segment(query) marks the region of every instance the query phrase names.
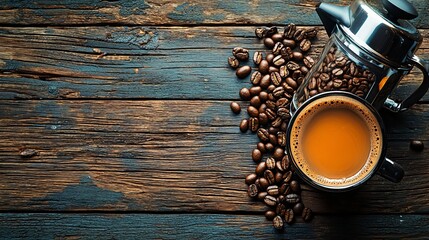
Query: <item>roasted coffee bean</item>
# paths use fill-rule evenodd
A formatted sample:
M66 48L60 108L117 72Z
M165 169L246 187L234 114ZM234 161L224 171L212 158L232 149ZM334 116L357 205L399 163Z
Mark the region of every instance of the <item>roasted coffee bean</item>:
M269 140L269 133L267 129L263 128L259 128L257 132L257 135L262 142L268 142Z
M260 39L262 39L264 36L265 32L264 28L256 28L255 31L255 36Z
M273 126L271 126L268 128L268 132L271 134L276 134L277 133L279 129Z
M258 85L260 83L262 76L262 74L258 71L256 71L252 73L250 80L253 85Z
M421 152L424 148L424 143L422 141L418 140L412 140L410 143L410 148L415 151L417 152Z
M287 171L287 172L283 174L283 178L285 183L291 182L290 181L291 179L293 174L292 171Z
M343 74L343 70L340 68L336 68L332 70L332 74L335 76L337 76L337 77L342 75Z
M278 203L278 205L276 207L276 214L280 216L284 217L286 210L286 206L282 203Z
M288 155L284 155L281 161L281 166L284 171L288 170L290 163Z
M283 122L280 127L280 130L284 132L286 132L288 127L288 122L287 121L283 121Z
M285 62L284 58L280 55L276 56L273 60L273 64L278 67L284 64Z
M267 91L268 93L272 93L273 91L276 87L274 84L272 84L268 86ZM268 99L271 101L273 101L273 99L270 99L270 94L268 94Z
M274 216L273 223L273 227L277 230L282 230L284 226L284 224L281 216L276 216L275 218Z
M271 109L270 108L266 110L266 114L269 120L274 120L277 116L275 112Z
M251 153L253 161L256 162L260 162L262 158L262 153L259 149L255 148L254 150L253 148L252 155Z
M304 57L303 61L306 67L311 68L314 64L315 63L314 59L309 56L305 56L307 57Z
M265 191L270 184L268 180L266 178L262 177L258 179L259 181L259 185L260 189Z
M290 183L291 190L296 193L300 192L301 189L299 184L296 180L292 180Z
M275 159L271 157L270 157L266 159L266 165L268 169L273 170L275 169L276 163Z
M302 212L304 208L304 205L301 203L296 203L293 208L293 210L296 215L300 215Z
M262 104L260 99L259 96L254 96L250 101L250 105L256 108L259 108L261 105Z
M242 79L246 77L250 74L251 70L251 67L249 66L243 66L239 68L236 71L236 75L237 77Z
M305 207L302 212L302 215L301 215L304 221L307 222L311 221L311 220L313 216L312 210L306 207Z
M304 76L305 75L308 73L309 69L305 66L301 66L300 70Z
M249 120L249 128L252 132L256 132L259 127L259 122L258 118L254 117L251 117Z
M261 60L260 65L259 63L259 68L258 68L261 73L264 74L268 73L269 69L269 62L266 60Z
M277 114L280 118L284 120L288 120L291 116L290 117L290 112L288 108L284 107L279 107L277 113Z
M293 57L293 52L291 48L289 47L284 47L286 48L282 48L280 52L280 56L281 55L283 59L288 60L292 59Z
M257 65L259 65L263 59L263 55L262 52L258 51L256 51L253 56L253 62Z
M311 48L311 41L307 39L303 39L300 43L300 47L299 45L301 51L306 52Z
M261 142L258 142L257 145L257 150L258 148L261 152L262 153L266 153L265 144Z
M279 191L279 193L283 195L288 195L290 192L290 187L288 183L284 183L280 186Z
M274 55L279 55L282 48L284 48L284 44L283 46L282 42L276 42L276 44L274 46L272 51Z
M228 57L228 63L230 67L235 69L235 68L239 67L239 62L235 57L231 56L232 57Z
M260 94L262 90L263 89L259 86L254 86L250 88L249 91L250 95L248 100L247 98L248 101L251 97L252 96L256 96Z
M249 116L254 117L258 117L259 114L258 109L252 106L248 106L247 111L249 115Z
M277 145L277 139L276 135L272 134L270 134L269 137L270 144L271 142L273 145Z
M269 73L278 72L279 72L279 68L272 66L270 66L269 69Z
M277 198L277 202L280 203L286 204L284 203L286 203L285 200L285 196L283 195L279 195Z
M294 39L298 42L302 41L306 36L306 33L304 29L297 29L294 35Z
M259 95L260 100L263 102L265 102L268 98L268 93L266 92L261 92Z
M237 114L240 113L241 109L240 105L236 102L231 102L230 107L233 113Z
M277 183L281 183L283 179L283 173L279 171L276 171L275 176L275 182ZM276 167L277 165L278 161L277 163L276 161Z
M254 184L257 178L257 175L253 173L248 175L247 175L245 179L245 182L247 185Z
M276 108L276 103L270 100L267 100L266 103L268 109L273 110ZM272 120L271 117L270 120Z
M278 31L277 27L271 27L269 28L265 28L264 35L264 37L270 37L277 33L278 33Z
M254 184L250 184L248 187L248 192L247 190L249 197L255 198L253 197L256 197L258 194L258 187Z
M293 59L297 61L299 61L303 60L303 54L300 52L296 52L298 51L294 52L293 53Z
M283 158L284 154L284 149L282 148L276 148L273 154L273 158L276 160L280 161Z
M249 89L245 88L242 88L239 92L239 94L242 100L248 100L252 97L251 96Z
M265 197L269 194L266 192L259 192L257 198L258 200L263 201L264 201Z
M249 56L249 51L247 49L239 47L235 47L232 51L233 55L239 60L245 61L248 60Z
M300 202L300 199L299 195L298 195L294 193L290 193L292 194L287 194L286 197L285 201L288 203L293 204Z
M270 170L265 170L264 175L264 176L268 181L270 184L274 184L275 182L275 177L272 171Z
M278 33L275 34L270 37L274 40L273 41L277 42L281 42L283 39L283 38L282 34Z
M291 88L296 89L297 89L298 85L296 81L292 78L291 77L287 77L285 80L285 81ZM298 70L294 72L294 73L298 71Z
M245 133L246 132L247 132L249 124L247 119L242 119L239 126L241 132Z
M292 49L295 48L295 44L296 44L294 40L290 39L284 39L282 42L285 47L288 47Z
M289 72L286 66L285 65L281 65L283 66L280 66L279 71L279 73L282 78L286 78L289 74Z
M312 39L312 38L316 37L318 32L316 28L312 28L305 30L306 34L306 36L308 39Z
M264 173L266 169L266 163L264 162L260 162L257 166L255 170L255 172L257 175L261 175L264 174Z
M284 132L278 132L277 135L278 145L282 147L285 147L286 145L286 133Z
M338 88L340 88L342 86L343 82L342 80L338 79L334 79L333 82L333 87Z
M282 177L280 178L283 179L283 173L284 169L282 168L281 161L277 161L276 164L277 173L280 173ZM275 181L280 182L282 181L278 181L277 180Z
M274 47L275 43L273 39L268 37L267 36L264 40L264 45L268 48L272 49Z
M265 215L266 219L271 221L272 220L275 218L276 214L274 211L270 210L269 210L265 212Z
M284 214L284 218L286 223L290 224L293 223L294 219L294 213L292 209L287 209Z
M284 38L291 39L292 39L296 31L296 27L295 24L291 23L289 24L287 24L289 25L285 27L284 32Z
M279 128L281 125L283 120L279 117L278 117L272 121L271 125L276 128Z
M274 145L271 143L267 143L266 142L265 147L268 153L269 152L270 152L274 150Z
M338 59L335 59L336 66L341 67L345 66L347 62L347 58L343 56L340 57L336 58Z
M272 64L273 60L275 56L274 54L270 53L266 55L265 60L270 64Z
M277 196L279 193L278 186L276 185L272 185L268 187L267 190L268 195L275 196Z
M260 87L266 89L267 89L271 82L271 79L270 74L267 74L263 76L260 82Z
M294 71L299 69L300 67L300 65L293 61L289 61L286 65L288 69Z
M268 195L264 198L264 203L265 201L266 205L274 207L272 206L276 206L277 202L277 199L275 197Z
M277 100L275 104L276 107L281 108L281 107L288 108L289 106L289 99L287 98L281 98Z
M284 94L284 88L280 86L280 87L275 88L273 91L273 96L277 98L279 98L283 96Z
M260 112L258 117L260 125L266 125L268 122L268 117L266 113L262 112L261 114Z
M281 83L282 79L279 73L280 72L272 72L270 75L271 81L275 86L279 86Z

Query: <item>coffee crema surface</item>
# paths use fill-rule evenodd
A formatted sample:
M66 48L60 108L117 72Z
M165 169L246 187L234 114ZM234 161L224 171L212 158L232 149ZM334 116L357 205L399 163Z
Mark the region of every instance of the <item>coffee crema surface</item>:
M375 115L363 104L357 100L346 96L336 95L316 99L307 105L298 113L291 129L290 138L290 147L292 158L299 170L317 184L329 188L346 188L365 180L370 176L376 167L382 153L382 148L383 144L381 128Z

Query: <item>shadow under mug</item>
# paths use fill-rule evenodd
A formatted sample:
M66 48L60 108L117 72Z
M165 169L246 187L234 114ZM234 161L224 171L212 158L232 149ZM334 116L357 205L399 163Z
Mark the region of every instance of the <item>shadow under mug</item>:
M404 175L404 171L400 165L392 161L386 157L386 152L385 129L382 119L377 111L369 103L355 95L344 91L332 91L319 94L313 97L300 106L290 120L287 135L288 142L286 148L287 153L291 159L297 173L302 179L315 188L320 190L332 192L340 192L354 189L360 186L374 175L378 174L387 179L396 183L401 181ZM363 166L354 175L336 178L328 177L321 175L316 168L313 170L311 165L304 156L305 152L302 145L305 130L309 125L315 115L327 109L333 109L337 107L343 107L344 104L352 108L352 110L366 117L364 120L367 126L374 125L376 129L376 138L369 139L370 143L370 152ZM373 137L372 133L368 133ZM342 160L347 162L347 159Z

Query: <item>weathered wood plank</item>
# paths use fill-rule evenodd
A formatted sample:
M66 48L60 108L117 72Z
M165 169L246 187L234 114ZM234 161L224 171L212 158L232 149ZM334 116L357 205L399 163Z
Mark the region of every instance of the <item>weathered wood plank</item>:
M286 226L283 232L275 231L272 226L263 216L247 215L201 214L47 214L41 213L19 214L8 214L2 213L0 217L0 237L6 239L101 239L235 239L270 239L274 238L301 239L343 239L344 237L356 239L426 239L429 233L429 215L376 215L318 216L310 223L304 223L300 221L291 226Z
M191 28L177 27L78 27L73 28L0 28L0 99L29 98L37 99L80 98L125 98L224 99L237 99L239 89L250 84L248 80L237 80L233 71L227 67L226 60L234 46L243 46L253 50L264 50L262 43L254 37L253 27L195 27ZM405 88L401 90L402 96L408 95L417 85L423 76L416 70L411 76L403 81ZM422 30L425 39L418 53L422 58L429 59L429 31ZM320 38L314 45L312 56L318 55L327 39L326 34L321 30ZM424 99L429 100L429 93Z
M229 101L169 101L151 100L139 101L51 100L41 101L31 100L11 101L1 100L0 105L0 170L2 178L0 186L0 210L76 211L81 210L191 211L205 212L210 211L265 211L263 204L249 200L243 178L254 170L254 164L250 158L250 153L257 141L257 136L249 134L240 134L237 126L244 113L236 117L229 111ZM388 157L402 164L408 174L400 184L393 184L376 176L358 191L341 195L322 194L304 185L303 201L318 213L351 212L374 213L389 213L408 212L429 213L428 183L429 155L428 147L421 154L409 150L408 139L420 138L429 145L428 132L429 105L421 104L407 112L395 115L384 114L389 135ZM34 148L40 155L27 159L19 157L19 151L24 148Z
M166 24L173 25L189 25L210 24L214 25L225 24L282 24L293 21L299 24L312 25L317 25L321 23L314 9L318 2L301 0L291 1L272 0L268 1L249 1L241 0L232 2L220 1L199 1L169 0L159 1L155 0L111 1L93 1L89 2L81 0L75 1L21 1L5 0L0 7L0 24L27 25L41 24L50 25L76 25L99 24L133 24L156 25ZM409 0L416 8L420 16L412 22L420 27L428 27L429 17L427 10L429 6L426 0ZM342 5L349 5L350 1L338 0L326 0L326 2Z

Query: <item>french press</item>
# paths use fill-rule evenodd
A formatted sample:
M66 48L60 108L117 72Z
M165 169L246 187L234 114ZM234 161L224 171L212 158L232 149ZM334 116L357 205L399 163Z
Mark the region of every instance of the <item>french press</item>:
M308 99L323 92L332 91L345 91L353 93L364 99L378 110L383 106L392 111L397 112L405 110L424 96L429 87L428 65L423 62L414 54L422 42L422 38L419 32L408 20L416 18L418 14L414 7L405 0L382 0L382 2L369 3L363 0L356 0L349 6L338 6L320 2L316 10L330 38L317 62L309 72L295 94L291 106L292 113ZM420 86L407 98L401 102L396 102L389 97L403 76L409 73L414 66L420 69L423 73L423 80Z

